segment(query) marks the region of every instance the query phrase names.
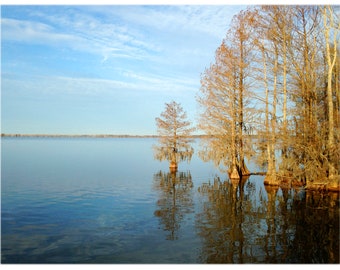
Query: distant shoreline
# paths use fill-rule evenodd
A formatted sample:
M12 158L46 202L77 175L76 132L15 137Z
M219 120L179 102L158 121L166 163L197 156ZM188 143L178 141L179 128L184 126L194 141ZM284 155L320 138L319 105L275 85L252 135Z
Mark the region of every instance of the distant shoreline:
M108 134L99 134L91 135L87 134L79 135L57 134L6 134L2 133L0 137L21 138L19 137L26 138L159 138L162 136L156 135L132 135L124 134L120 135ZM205 135L192 135L191 138L199 138L206 137Z
M40 138L90 138L156 138L159 136L155 135L119 135L101 134L97 134L93 135L85 134L76 135L68 134L1 134L1 137L30 137L35 138L33 137Z

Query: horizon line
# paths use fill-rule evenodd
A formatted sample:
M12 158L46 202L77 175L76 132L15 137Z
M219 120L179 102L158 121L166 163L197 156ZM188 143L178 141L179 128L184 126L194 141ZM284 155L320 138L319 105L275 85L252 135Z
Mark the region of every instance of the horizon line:
M40 137L69 138L82 138L80 137L86 138L84 137L93 138L154 138L165 137L167 136L155 135L151 134L145 135L146 134L142 135L141 134L137 135L125 134L32 134L12 133L1 133L1 137ZM196 134L198 135L193 135L187 137L203 137L208 135L200 134Z

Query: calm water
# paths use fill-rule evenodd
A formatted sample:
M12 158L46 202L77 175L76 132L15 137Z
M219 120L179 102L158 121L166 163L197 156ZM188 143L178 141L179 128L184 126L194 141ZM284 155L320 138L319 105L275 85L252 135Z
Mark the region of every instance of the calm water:
M158 162L153 159L152 145L156 143L156 139L67 139L35 138L2 138L1 152L1 259L2 263L339 263L339 198L337 194L313 193L300 190L276 190L264 188L262 176L252 176L238 184L232 183L211 164L203 162L195 155L190 164L181 163L176 174L169 173L167 162Z

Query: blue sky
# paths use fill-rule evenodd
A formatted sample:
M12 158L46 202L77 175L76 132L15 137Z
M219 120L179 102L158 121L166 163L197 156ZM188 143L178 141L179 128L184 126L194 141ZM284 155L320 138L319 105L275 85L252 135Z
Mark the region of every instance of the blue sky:
M214 59L215 51L225 36L232 17L246 6L217 6L177 5L143 6L139 5L91 6L80 5L76 6L26 6L1 6L1 133L43 134L156 134L155 118L164 110L164 104L173 100L181 103L191 122L196 123L198 106L195 98L200 88L200 76Z

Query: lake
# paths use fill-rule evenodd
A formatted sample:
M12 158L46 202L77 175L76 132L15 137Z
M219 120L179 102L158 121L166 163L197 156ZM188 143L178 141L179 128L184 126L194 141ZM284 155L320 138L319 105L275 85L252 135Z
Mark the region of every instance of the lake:
M339 195L335 193L321 193L295 189L288 190L268 188L263 185L263 176L253 175L239 183L233 183L211 163L205 163L195 153L190 163L180 163L178 173L170 173L167 163L154 160L152 146L158 142L153 138L5 138L1 139L1 263L8 263L186 263L339 263ZM256 171L256 166L250 163L249 170ZM196 151L199 144L197 140L194 145Z

